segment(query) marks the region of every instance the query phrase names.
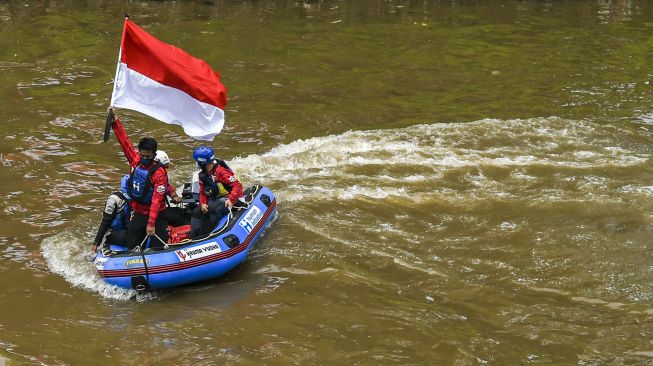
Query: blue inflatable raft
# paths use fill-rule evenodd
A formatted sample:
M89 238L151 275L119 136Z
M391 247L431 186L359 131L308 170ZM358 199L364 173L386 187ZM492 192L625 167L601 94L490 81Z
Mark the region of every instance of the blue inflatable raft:
M167 288L219 277L243 262L261 234L276 214L276 200L274 194L267 188L260 186L252 186L245 191L245 201L233 207L231 215L224 216L212 232L197 239L187 239L178 243L168 245L163 249L146 249L141 252L123 250L99 251L93 263L106 283L127 289L144 290Z

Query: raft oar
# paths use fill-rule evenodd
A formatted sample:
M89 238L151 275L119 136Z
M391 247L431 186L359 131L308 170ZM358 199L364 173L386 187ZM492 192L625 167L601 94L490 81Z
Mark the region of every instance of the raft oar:
M113 110L109 109L106 120L105 125L103 140L104 142L108 142L110 134L111 129L111 125L112 125L114 121L114 117Z

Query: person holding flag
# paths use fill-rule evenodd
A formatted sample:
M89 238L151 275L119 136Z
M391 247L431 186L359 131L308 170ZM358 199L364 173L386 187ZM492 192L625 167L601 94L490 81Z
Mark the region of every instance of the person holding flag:
M222 130L225 120L224 110L227 102L226 88L220 81L220 74L212 69L208 63L156 38L137 25L126 16L124 25L110 105L105 126L104 141L108 141L111 128L116 133L122 149L132 169L132 205L135 215L128 229L128 245L135 248L145 236L144 229L149 237L155 234L165 242L167 235L165 228L165 215L160 214L166 209L164 196L168 186L166 171L154 159L157 148L155 139L143 138L138 145L138 151L132 146L119 120L114 120L113 108L124 108L140 112L165 123L181 126L187 135L197 140L212 141ZM226 201L233 204L238 197L232 198ZM234 197L239 189L234 189Z
M113 116L112 128L120 144L122 150L130 166L130 176L127 188L128 194L131 199L131 205L134 215L127 227L127 247L132 249L140 245L144 240L146 236L156 236L157 240L151 241L152 247L163 247L167 242L168 237L166 216L163 212L166 208L165 196L168 190L168 180L167 173L160 162L155 161L157 143L154 138L146 137L142 138L138 145L138 150L133 147L115 110L112 106L109 111Z

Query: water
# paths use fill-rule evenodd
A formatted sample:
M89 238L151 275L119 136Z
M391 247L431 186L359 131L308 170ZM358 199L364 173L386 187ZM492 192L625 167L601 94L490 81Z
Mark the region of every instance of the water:
M651 167L653 128L650 61L653 6L645 1L601 1L253 2L0 2L0 195L0 253L5 260L0 263L0 364L77 364L308 365L312 364L489 365L653 365L651 233L653 229ZM100 143L124 12L156 36L205 59L220 72L228 89L227 126L212 144L246 184L263 183L277 193L279 214L246 262L223 278L180 288L142 294L105 286L85 257L95 233L106 196L115 189L126 166L114 136L108 144ZM121 111L127 130L134 140L146 134L157 138L176 164L170 179L178 186L191 175L193 142L177 127L155 122L136 112Z

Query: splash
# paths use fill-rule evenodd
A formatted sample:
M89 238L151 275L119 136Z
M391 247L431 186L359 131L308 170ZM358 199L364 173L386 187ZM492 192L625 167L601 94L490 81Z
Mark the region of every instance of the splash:
M89 291L96 292L105 298L119 300L129 300L136 296L136 291L123 289L113 286L107 284L101 279L92 263L87 258L89 246L92 240L91 236L92 232L83 232L83 227L90 228L94 226L91 222L81 222L77 229L69 229L44 240L41 246L42 252L48 266L52 272L60 275L73 286L82 288Z

